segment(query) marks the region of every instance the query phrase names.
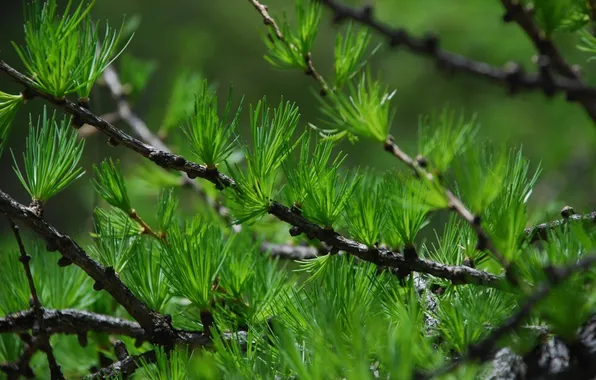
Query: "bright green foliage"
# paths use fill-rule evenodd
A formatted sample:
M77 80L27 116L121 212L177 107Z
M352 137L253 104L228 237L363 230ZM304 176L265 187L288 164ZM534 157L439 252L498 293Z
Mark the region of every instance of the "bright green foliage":
M253 145L252 149L243 146L251 176L263 183L274 174L276 169L280 166L291 152L295 146L290 141L298 124L300 116L298 108L294 103L288 102L284 102L282 98L278 107L273 110L272 115L267 105L266 98L258 102L256 107L250 109L250 123L253 140Z
M325 99L320 99L321 105L321 112L326 118L326 123L334 129L322 129L312 126L330 139L338 140L347 137L352 140L362 137L384 143L388 137L395 111L390 107L390 102L396 91L388 93L385 85L378 81L373 80L369 71L362 74L356 85L352 82L348 83L346 92L333 92Z
M114 30L110 28L108 23L106 23L104 34L100 40L100 27L99 22L93 23L88 19L82 23L82 30L79 36L79 49L78 58L81 63L81 68L77 73L80 75L75 80L77 84L79 98L88 98L94 83L101 76L103 72L122 52L128 45L132 37L132 35L120 52L115 51L118 45L124 22L119 31Z
M596 57L593 53L596 53L596 37L594 36L588 31L584 29L580 31L581 40L579 45L577 46L579 50L593 54L588 59L588 61L593 61Z
M182 70L177 75L172 86L171 94L167 104L165 114L158 133L160 137L164 138L168 136L169 132L180 125L181 121L185 119L189 115L193 113L193 107L196 107L199 100L193 90L199 89L206 84L198 73ZM209 96L216 97L210 93ZM206 91L204 87L201 91ZM217 116L216 108L215 115ZM194 116L197 116L196 111Z
M218 117L217 96L209 88L207 81L204 80L201 87L200 92L196 95L193 115L188 122L187 126L184 130L190 141L194 153L198 158L200 163L204 163L210 168L214 168L220 163L224 161L233 152L235 144L234 132L238 124L241 110L241 105L236 111L232 120L228 122L227 120L230 115L231 107L232 91L231 87L223 118Z
M388 186L371 172L364 174L363 178L355 188L351 199L348 203L346 215L346 222L348 226L348 231L350 236L371 247L380 242L381 234L384 230L387 219L387 206L388 208L387 198L391 193L387 192Z
M41 5L38 0L25 5L25 46L21 47L13 43L16 50L27 69L36 87L58 98L63 98L70 93L78 92L80 97L88 97L94 82L117 55L114 51L118 40L119 32L113 31L106 25L105 33L103 41L99 41L99 24L93 25L88 17L95 0L82 1L70 13L73 1L69 0L63 15L58 15L56 0L48 0Z
M436 317L439 321L439 331L451 348L459 353L465 352L469 345L478 341L488 333L488 328L495 328L511 313L516 305L516 300L508 293L500 292L494 289L472 289L470 285L456 287L447 297L442 298L436 313Z
M425 199L425 186L422 182L391 173L393 178L388 175L386 177L386 183L384 191L388 213L388 219L386 235L386 241L392 247L396 248L405 245L412 245L418 233L428 222L427 214L430 210Z
M139 240L139 235L131 232L131 227L132 221L127 220L122 229L116 228L108 221L105 224L101 223L96 223L96 231L94 244L88 247L88 253L103 265L114 268L116 273L122 272L127 266L136 251L135 247Z
M23 100L22 95L13 95L5 93L0 90L0 158L6 146L11 129L13 120L19 106Z
M450 167L453 160L467 149L473 142L478 130L474 117L467 121L464 118L463 114L456 118L456 113L448 108L444 108L439 115L425 116L420 118L419 127L419 135L418 150L420 155L425 158L431 167L441 173L445 173Z
M22 340L18 339L15 335L7 334L2 334L0 337L0 361L8 363L9 362L16 362L19 358L21 354L23 346Z
M334 224L338 221L343 214L355 188L358 184L362 177L358 174L350 175L340 169L340 164L346 158L339 153L333 162L328 162L330 151L322 150L327 154L318 158L325 158L325 161L319 159L311 168L313 175L309 181L305 183L307 196L303 206L305 216L310 220L321 225L325 228L332 229Z
M59 124L55 121L55 111L49 119L45 106L43 114L38 120L37 127L33 126L32 118L30 117L29 135L26 141L26 149L23 154L24 164L24 174L20 169L13 154L15 165L15 171L19 179L33 200L44 202L67 187L75 180L82 176L84 172L78 165L84 146L84 140L80 140L75 130L70 127L70 117L64 117Z
M35 285L43 306L49 309L79 308L83 309L94 303L99 298L99 293L92 290L92 279L78 267L72 266L62 268L55 264L61 256L56 253L45 252L44 246L35 241L31 244L26 242L26 253L32 257L30 263ZM18 260L19 254L17 248L4 252L0 257L0 263L3 269L2 274L5 280L0 283L0 315L4 316L9 313L28 309L31 294L23 266Z
M590 19L589 14L589 2L581 0L533 0L532 3L535 11L534 16L536 20L548 37L556 31L575 31L588 24Z
M541 303L535 314L550 326L554 333L568 340L573 340L577 329L592 315L596 305L594 282L596 271L592 268L585 275L579 274L574 275L554 289ZM596 236L594 232L580 225L570 225L562 231L554 231L550 233L547 241L542 249L534 246L529 246L519 254L524 258L517 261L520 272L531 284L542 284L548 282L548 273L542 269L550 265L557 266L565 266L576 262L587 254L593 254L596 247Z
M138 223L131 223L131 219L125 212L118 208L110 206L108 209L99 208L95 208L94 213L96 222L102 225L102 229L109 228L114 229L120 236L124 236L129 233L134 234L139 234L142 232L141 227Z
M493 239L507 259L517 259L520 237L524 236L524 230L528 222L527 202L531 194L540 173L539 167L535 170L534 174L530 175L530 162L525 160L521 150L511 150L506 166L507 170L503 179L502 190L484 215L484 220Z
M369 30L364 28L354 31L354 24L350 22L345 33L345 36L340 33L337 34L334 53L335 87L340 88L357 74L367 63L367 59L362 58L369 44L371 38L371 34Z
M297 0L296 5L297 28L293 28L288 24L287 19L284 14L284 22L280 29L285 39L281 40L274 34L268 35L264 40L268 48L268 53L264 58L274 66L279 68L308 70L307 58L311 50L317 34L321 16L321 7L318 2L311 0Z
M101 162L99 166L93 165L97 180L93 180L93 184L96 191L103 199L111 205L123 211L128 214L130 214L132 207L128 196L127 191L119 161L113 162L111 158L108 158Z
M165 349L161 347L157 347L155 351L157 360L154 364L141 360L143 364L144 370L136 375L138 376L142 376L146 379L153 380L185 380L189 378L188 368L192 353L185 349L176 349L171 352L166 353Z
M0 266L2 269L2 274L5 281L0 282L0 316L4 316L11 313L27 309L29 305L28 301L30 296L30 292L26 276L22 265L18 259L20 254L17 248L4 250L0 256Z
M503 189L507 172L507 151L484 144L467 150L455 167L455 171L458 187L462 194L464 202L474 214L481 214L492 204Z
M164 243L163 250L161 257L163 268L173 293L188 299L197 307L203 309L209 309L211 301L217 298L213 288L233 240L226 241L221 230L217 227L210 225L205 225L200 218L196 218L191 221L187 221L183 227L174 224L168 232L167 243Z
M321 174L325 171L331 156L333 147L333 143L329 141L316 141L314 149L311 153L311 138L310 134L305 136L301 145L299 160L289 160L283 164L284 172L288 182L288 189L290 201L301 207L312 189L313 189ZM332 167L341 165L346 156L339 153L331 164Z
M228 190L227 194L234 203L231 208L237 218L236 223L241 223L259 218L266 213L274 195L277 176L277 170L284 162L298 142L292 144L291 139L298 124L300 115L295 104L281 100L279 106L272 111L267 107L266 98L257 103L256 107L250 107L250 123L253 140L253 147L242 146L248 166L248 173L244 174L236 167L229 167L236 181L236 188Z
M118 73L124 87L125 91L129 96L134 97L139 94L142 93L151 77L158 67L157 63L155 61L138 59L129 54L123 54L119 62L119 69Z
M477 265L480 263L475 259L478 252L476 249L477 238L474 232L468 224L460 219L460 217L452 213L449 218L442 236L438 236L436 229L434 233L437 243L433 242L428 245L425 243L422 250L427 254L429 259L438 262L453 265L462 265L466 258L472 258ZM447 280L444 285L448 285Z
M137 244L133 247L134 251L131 255L132 257L126 269L123 274L123 280L135 295L152 309L163 313L172 296L166 277L163 264L163 248L150 237L142 236Z
M158 222L160 231L167 231L171 225L175 220L177 208L179 202L177 197L173 193L173 188L165 189L160 192L158 201L157 218Z

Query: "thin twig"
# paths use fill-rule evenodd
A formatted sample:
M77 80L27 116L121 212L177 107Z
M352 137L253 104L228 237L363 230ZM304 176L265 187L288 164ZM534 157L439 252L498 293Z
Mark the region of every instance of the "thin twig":
M117 376L121 376L124 378L132 374L140 367L143 362L148 363L154 363L157 359L155 351L151 350L140 355L131 356L127 356L121 359L107 367L101 369L97 372L91 375L85 377L85 379L102 379L111 378Z
M265 24L273 31L275 38L292 50L296 51L297 47L295 46L286 39L278 25L268 12L268 7L256 0L248 0L261 15ZM311 53L309 52L303 57L306 65L305 74L313 78L317 83L320 89L320 94L323 96L327 94L330 90L324 79L316 69L313 63ZM270 36L271 40L274 41L274 37Z
M504 68L497 68L487 63L472 60L464 56L441 49L439 45L439 38L430 32L424 37L415 37L404 28L396 28L382 22L373 17L373 7L369 5L356 9L348 6L337 0L317 0L334 12L334 22L351 20L368 26L387 38L388 44L392 47L404 46L413 53L430 58L436 62L438 68L451 72L457 71L466 73L498 83L506 85L512 93L522 90L541 90L546 96L552 96L558 92L564 92L568 101L576 101L583 105L592 120L596 121L596 88L589 86L577 76L576 70L567 64L549 39L543 38L544 34L536 27L527 11L520 12L519 1L501 0L509 12L507 17L513 17L521 25L537 47L541 54L550 58L561 77L553 77L547 67L537 73L525 73L519 64L512 62L507 63ZM547 66L548 62L544 60L538 60Z
M576 214L570 215L561 219L536 225L525 229L525 235L530 242L535 242L541 240L548 240L550 232L559 228L566 225L571 222L587 222L592 224L596 222L596 211L585 214Z
M143 340L145 335L145 331L138 323L131 321L106 315L80 310L71 309L53 310L43 309L43 318L44 326L48 334L75 334L79 336L85 336L87 332L101 332L116 335L124 335ZM0 333L19 333L33 328L36 318L34 310L27 310L9 314L0 319ZM80 339L84 341L85 337Z
M29 263L32 258L26 252L20 233L19 228L13 220L8 216L8 220L18 245L20 253L19 261L23 264L31 294L31 302L36 318L32 327L33 337L40 336L42 344L41 348L46 354L51 374L52 379L65 379L60 366L54 355L44 321L44 310L39 299Z
M496 345L506 334L516 329L527 317L539 302L543 300L555 287L576 273L589 270L596 262L596 254L591 254L584 257L576 262L565 267L552 267L544 269L546 270L548 281L537 289L533 293L514 315L509 317L501 326L494 330L485 338L479 342L468 347L467 353L460 358L455 360L433 373L427 378L432 378L441 376L454 370L466 361L473 360L484 362L490 359Z

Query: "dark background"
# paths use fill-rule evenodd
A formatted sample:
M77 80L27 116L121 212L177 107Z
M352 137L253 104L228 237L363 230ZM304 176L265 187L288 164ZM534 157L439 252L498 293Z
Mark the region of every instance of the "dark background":
M416 153L416 132L419 115L439 110L447 104L469 116L475 112L481 125L480 136L513 146L523 145L523 151L535 167L540 162L544 172L530 202L538 218L554 218L562 205L571 204L579 213L596 208L594 156L596 127L578 104L566 102L561 95L548 100L542 93L525 93L510 97L504 87L462 74L450 75L438 71L432 62L402 49L389 50L384 44L372 60L372 67L391 88L397 90L393 103L397 110L392 132L400 146L412 155ZM317 102L311 91L314 86L312 79L299 72L276 70L264 60L265 47L261 39L266 30L261 17L247 0L172 0L167 2L151 0L98 0L93 12L93 18L110 20L111 25L119 25L123 16L141 15L143 21L126 53L155 62L159 65L146 90L135 106L135 110L155 131L161 121L173 78L182 67L199 72L213 84L217 85L223 103L229 85L234 84L236 99L245 94L246 106L264 96L276 104L281 96L299 104L302 114L302 123L319 121ZM395 26L403 26L418 36L430 30L440 37L442 47L500 67L510 60L519 61L530 71L534 48L518 26L501 22L503 11L498 1L461 0L456 2L434 0L380 1L376 2L376 16ZM87 139L84 165L88 173L74 185L50 201L45 210L50 221L75 234L88 229L92 209L96 201L90 186L91 164L107 156L119 157L127 168L134 167L137 157L122 148L109 148L103 136L95 135ZM11 42L23 43L22 6L19 1L3 1L0 7L0 59L23 71L23 66L14 52ZM395 159L385 153L379 145L363 141L353 145L348 143L343 147L349 154L348 165L387 168L396 165ZM331 24L331 15L326 10L313 54L315 65L324 76L331 73L335 33L342 28ZM0 159L0 188L22 202L29 203L28 197L12 170L12 159L8 148ZM43 103L36 99L20 109L9 145L19 158L23 148L29 112L36 119ZM570 62L580 64L589 82L595 71L586 54L576 50L578 40L575 36L562 34L555 39ZM92 96L92 107L98 114L113 111L113 103L105 89L98 89ZM294 0L267 0L270 10L279 22L283 11L293 18ZM4 75L0 75L0 90L15 93L21 90ZM243 128L247 127L248 109L245 105ZM151 196L135 202L151 202ZM385 41L375 36L376 43ZM129 131L125 124L117 125Z

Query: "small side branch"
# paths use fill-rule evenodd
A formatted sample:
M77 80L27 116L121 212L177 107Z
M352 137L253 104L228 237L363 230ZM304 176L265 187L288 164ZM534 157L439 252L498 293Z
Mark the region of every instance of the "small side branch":
M44 310L39 299L29 263L31 258L26 251L20 233L19 228L13 220L8 217L8 220L18 245L20 253L19 261L23 264L31 294L31 302L35 316L35 319L32 327L33 337L35 338L39 337L41 344L40 348L44 351L47 357L52 379L65 379L60 366L57 362L52 349L49 338L49 334L46 329L44 317Z
M596 88L589 86L583 81L577 78L576 70L566 63L551 41L540 37L544 34L537 28L528 13L519 11L521 6L518 1L510 0L502 0L510 18L521 21L521 25L538 48L540 54L546 56L561 75L553 77L548 70L542 70L537 73L526 73L518 63L509 62L502 69L483 62L475 61L464 56L441 49L438 36L430 33L423 37L417 37L411 34L404 28L398 28L392 27L374 18L373 6L364 6L358 9L345 5L340 0L317 0L334 13L334 21L352 20L369 27L387 38L388 44L392 47L404 47L415 54L427 57L435 61L438 68L450 72L461 72L507 86L512 94L521 91L541 91L547 96L552 96L558 93L564 93L569 101L579 102L584 107L591 118L596 122ZM539 61L543 64L548 63L544 59Z

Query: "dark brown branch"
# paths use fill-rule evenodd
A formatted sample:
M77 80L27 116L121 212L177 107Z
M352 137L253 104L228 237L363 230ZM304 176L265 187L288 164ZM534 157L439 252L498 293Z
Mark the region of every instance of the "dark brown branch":
M0 211L7 213L16 219L21 220L55 247L65 256L82 269L103 286L110 285L106 289L144 328L151 329L155 326L161 326L160 331L168 336L156 337L152 332L152 339L158 339L164 342L171 342L173 337L168 335L172 331L165 323L164 317L151 311L131 293L110 268L105 268L89 258L83 250L69 237L59 233L42 219L33 214L30 209L16 202L6 194L0 191ZM267 212L328 244L338 250L342 250L379 265L426 273L458 283L471 283L497 287L503 287L502 277L463 266L451 266L416 258L405 258L402 254L383 249L369 248L365 245L336 234L329 234L326 230L291 212L288 208L274 201ZM53 96L31 88L31 81L25 76L13 69L0 60L0 71L4 71L18 82L30 88L30 92L45 99L97 128L103 133L161 166L179 170L209 180L221 189L227 186L236 186L233 179L217 171L213 171L180 156L161 151L130 136L85 109L67 100L57 101Z
M145 331L138 323L123 319L105 315L79 310L70 309L56 310L50 310L44 309L43 314L44 326L49 334L71 334L84 335L89 331L128 336L138 339L144 339ZM0 319L0 333L17 333L32 329L36 318L33 309L10 314Z
M531 227L525 229L525 234L531 243L541 240L548 240L549 234L550 232L563 226L571 222L587 222L592 224L596 223L596 211L582 215L578 214L570 215L566 218L545 223L544 223Z
M472 360L483 362L490 360L497 344L506 334L516 329L528 316L539 302L543 300L553 289L574 274L580 272L588 270L596 263L596 254L592 254L586 256L574 263L565 267L547 267L545 270L547 274L548 282L537 288L533 293L515 314L511 315L503 324L493 331L485 338L479 342L469 347L466 354L459 359L453 361L444 367L433 373L429 378L439 377L454 370L464 362Z
M107 367L101 369L97 372L91 375L85 377L85 379L103 379L121 375L123 379L131 375L142 365L142 360L146 363L153 363L157 360L155 351L149 351L140 355L132 356L128 356L122 359L121 359Z
M270 207L268 212L283 221L293 226L294 234L303 233L311 239L317 239L327 244L335 249L349 253L363 260L385 267L399 268L404 270L425 273L449 280L456 284L468 283L500 288L504 288L505 284L502 277L465 266L452 266L430 261L417 257L406 258L403 254L383 248L371 248L361 243L345 237L335 232L321 227L309 221L289 208L274 201Z
M18 245L20 253L19 261L23 264L31 294L31 303L35 317L33 321L32 328L33 336L41 339L41 348L46 354L51 374L52 379L65 379L59 364L58 364L52 349L49 338L49 334L46 329L44 318L43 314L44 310L39 299L30 267L31 256L27 255L20 233L19 228L9 216L8 220Z
M187 160L181 156L158 149L135 138L125 133L103 119L95 115L87 109L76 104L67 99L57 99L53 96L35 88L32 81L27 77L14 69L4 62L0 60L0 70L9 75L12 79L26 88L24 92L28 99L32 97L40 97L57 106L73 116L82 123L86 123L95 127L101 132L107 136L112 144L122 145L142 155L161 167L168 169L174 169L185 173L191 178L204 178L215 184L218 188L222 188L235 185L234 181L229 177L219 171L208 169L205 165L201 165Z
M547 66L551 66L555 71L565 78L567 78L578 87L588 87L582 78L580 72L566 61L551 39L538 27L533 18L531 10L525 8L523 4L518 0L500 0L506 12L503 18L506 22L515 21L524 31L531 40L540 55L547 58ZM568 96L582 104L591 118L596 122L596 103L593 97L585 97L581 96L576 98L574 94L568 94Z
M368 26L387 38L388 44L392 47L404 46L413 53L430 58L436 62L438 68L451 72L459 71L508 86L512 93L522 90L540 90L550 97L559 91L565 93L569 101L577 101L582 104L592 119L596 121L596 108L594 100L596 96L596 89L587 85L581 80L570 74L575 72L561 57L550 40L540 38L543 34L536 34L539 30L528 23L526 11L522 13L524 31L532 33L531 37L541 54L548 56L561 76L553 78L540 72L536 73L525 73L519 64L510 62L502 70L487 63L472 60L464 56L444 50L439 47L439 38L431 34L424 37L417 37L412 35L404 28L394 28L374 18L372 6L364 6L359 9L352 8L337 0L317 0L334 12L334 22L340 22L344 20L351 20ZM509 0L501 0L507 9L512 8L518 9L513 4L518 2ZM512 16L519 17L519 12L512 12Z
M268 7L256 0L248 0L261 15L265 24L273 31L275 37L271 37L273 42L276 37L277 40L286 45L289 49L296 50L297 48L286 39L278 25L268 12ZM309 52L303 57L306 65L306 69L305 73L316 81L320 89L320 94L324 96L330 90L324 79L316 69L312 60L311 53Z
M119 279L112 268L105 268L90 258L78 244L68 236L59 232L44 220L36 215L27 207L18 203L5 193L0 190L0 211L9 217L24 224L45 240L50 251L58 251L67 259L82 269L92 278L96 281L96 288L103 288L138 321L143 328L148 332L150 341L159 344L169 344L176 340L175 332L165 317L149 309L144 303L137 299L131 291Z

